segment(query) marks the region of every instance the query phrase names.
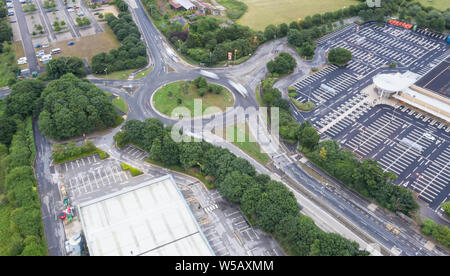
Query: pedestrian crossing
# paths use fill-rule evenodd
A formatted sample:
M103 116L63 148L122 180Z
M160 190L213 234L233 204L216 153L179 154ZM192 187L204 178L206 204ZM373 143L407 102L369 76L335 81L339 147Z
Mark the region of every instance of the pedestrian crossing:
M213 205L208 206L204 208L204 209L206 213L210 213L219 207L218 206L217 204L213 204Z

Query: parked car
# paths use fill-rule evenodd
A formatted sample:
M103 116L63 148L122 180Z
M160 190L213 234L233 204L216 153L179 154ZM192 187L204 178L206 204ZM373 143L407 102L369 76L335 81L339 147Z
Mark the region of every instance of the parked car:
M44 48L46 48L50 46L48 45L50 44L46 43L41 46Z
M100 13L99 12L95 12L94 15L99 15Z
M80 11L80 12L77 13L78 16L84 16L84 13Z
M43 50L41 50L36 53L36 57L40 57L44 55L45 55L45 51Z
M74 6L74 9L78 9L79 7L78 6Z
M17 20L11 20L8 22L13 23L17 22L15 21Z
M11 3L7 3L7 8L13 8L13 4Z
M36 43L35 48L39 48L43 45L40 44L37 44Z
M8 11L8 16L13 16L14 15L14 11Z
M26 57L22 57L17 60L18 65L26 64L27 62L27 58Z
M68 9L69 12L73 12L76 11L72 8Z
M429 140L434 141L435 139L435 137L429 133L424 133L424 137Z
M75 42L74 41L70 41L70 43L69 41L67 45L69 45L70 46L75 44Z
M73 7L69 6L66 6L67 9L71 9Z

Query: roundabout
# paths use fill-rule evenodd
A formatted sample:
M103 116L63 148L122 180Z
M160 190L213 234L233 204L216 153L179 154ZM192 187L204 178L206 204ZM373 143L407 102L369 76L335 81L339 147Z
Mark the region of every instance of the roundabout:
M228 107L232 107L235 102L234 94L229 91L226 87L216 84L208 83L203 79L204 81L202 85L198 86L192 81L176 81L165 85L161 87L154 93L152 95L150 102L153 109L166 118L176 119L180 117L195 117L201 115L212 115L212 114L225 112Z

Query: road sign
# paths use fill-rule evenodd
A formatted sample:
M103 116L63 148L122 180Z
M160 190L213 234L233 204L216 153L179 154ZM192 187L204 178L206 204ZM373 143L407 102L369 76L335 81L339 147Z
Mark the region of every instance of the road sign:
M231 61L232 59L232 52L228 52L228 61Z

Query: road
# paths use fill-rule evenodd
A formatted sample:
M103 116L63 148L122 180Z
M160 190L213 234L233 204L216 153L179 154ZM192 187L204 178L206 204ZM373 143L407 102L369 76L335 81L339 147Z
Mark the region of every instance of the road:
M15 13L16 13L17 23L19 26L23 46L30 72L39 71L40 69L36 55L32 40L31 35L26 22L25 15L23 11L22 7L19 1L13 1Z
M360 242L370 243L375 242L383 247L386 254L395 246L401 250L403 255L414 255L419 249L422 255L440 255L443 253L423 249L424 239L419 235L407 230L401 232L402 240L408 241L409 246L394 235L385 230L385 225L389 222L402 229L409 228L398 223L392 215L379 212L372 212L367 209L369 203L363 200L359 196L337 188L324 189L322 184L311 176L290 157L288 152L279 147L279 156L271 155L273 162L278 168L273 170L259 164L233 145L224 141L221 145L227 147L238 156L245 158L255 165L258 171L269 174L275 179L280 179L291 189L295 189L301 206L303 198L314 198L315 206L304 206L306 214L315 214L315 218L319 220L317 224L329 231L335 231ZM174 51L152 23L144 11L139 0L132 11L135 19L143 32L142 36L152 56L153 71L144 78L138 81L90 80L104 90L118 94L128 102L130 109L127 119L143 119L153 117L160 119L166 124L174 124L176 121L158 114L149 103L152 95L159 87L172 81L191 79L199 76L199 72L202 68L186 64ZM235 105L245 108L258 106L253 92L260 79L264 77L266 70L265 64L281 51L294 51L286 45L285 40L277 40L265 44L244 64L223 68L205 69L218 74L219 80L213 81L226 87L235 94ZM50 142L35 129L38 154L36 161L36 167L43 212L46 238L49 245L49 251L51 255L64 255L61 242L64 238L59 235L61 226L59 222L52 220L52 210L56 210L59 198L56 185L52 184L50 162ZM296 77L307 72L311 66L318 66L323 63L323 58L324 49L319 48L315 60L308 62L303 61L294 53L299 66L296 70ZM96 145L106 150L113 145L112 135L119 130L115 129L112 133L92 138ZM241 83L247 90L247 97L241 96L234 88L229 85L229 80ZM134 94L128 94L121 88L128 85L139 87ZM199 136L199 130L194 127L191 132ZM211 118L203 120L205 124L211 123ZM328 222L331 215L335 220ZM334 183L333 187L339 187L338 183ZM291 179L285 182L282 177ZM316 212L318 207L323 212ZM206 140L213 137L205 136Z

